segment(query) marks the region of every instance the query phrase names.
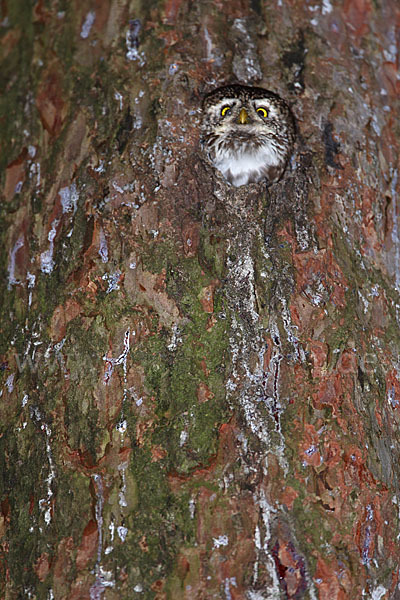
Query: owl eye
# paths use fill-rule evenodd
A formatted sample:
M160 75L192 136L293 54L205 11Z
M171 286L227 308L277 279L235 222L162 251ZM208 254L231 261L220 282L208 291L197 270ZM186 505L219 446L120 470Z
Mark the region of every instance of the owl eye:
M263 118L267 118L268 114L268 112L266 108L262 107L258 107L257 109L257 113L259 113Z
M223 107L222 106L221 112L221 116L223 116L223 117L230 114L231 112L231 106L227 105Z

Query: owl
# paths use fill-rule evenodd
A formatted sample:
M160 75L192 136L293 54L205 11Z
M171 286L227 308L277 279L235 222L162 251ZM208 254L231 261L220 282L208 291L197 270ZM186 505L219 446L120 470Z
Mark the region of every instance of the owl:
M236 84L219 88L208 94L203 101L203 113L201 142L203 150L211 163L233 186L237 187L266 179L268 185L278 181L282 175L292 151L295 138L295 130L294 119L287 103L273 92L260 88Z

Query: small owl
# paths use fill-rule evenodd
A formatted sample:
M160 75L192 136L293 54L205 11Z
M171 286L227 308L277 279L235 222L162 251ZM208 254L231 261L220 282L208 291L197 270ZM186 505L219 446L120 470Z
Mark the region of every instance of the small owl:
M268 185L278 181L282 175L292 151L295 137L294 119L287 103L274 93L261 88L244 86L236 84L216 89L205 97L203 104L202 139L202 146L210 162L233 185L237 187L266 179Z

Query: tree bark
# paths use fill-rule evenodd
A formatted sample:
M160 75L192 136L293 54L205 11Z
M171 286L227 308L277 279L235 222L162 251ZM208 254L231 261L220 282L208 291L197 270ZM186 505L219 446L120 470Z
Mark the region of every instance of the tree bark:
M317 599L322 600L399 599L400 248L398 195L399 139L399 7L395 0L373 3L369 0L315 3L256 0L192 2L188 0L79 2L3 0L1 7L1 162L2 277L1 334L1 594L4 598L88 599ZM270 89L291 103L298 129L296 149L283 180L266 190L264 183L232 189L203 159L199 145L202 96L213 88L237 81Z

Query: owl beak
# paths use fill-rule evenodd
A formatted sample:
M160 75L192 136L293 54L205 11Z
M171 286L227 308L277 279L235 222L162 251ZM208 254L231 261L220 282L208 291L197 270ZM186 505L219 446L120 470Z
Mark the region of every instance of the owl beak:
M239 124L246 124L249 122L249 118L248 114L245 109L246 108L242 108L239 114L238 121Z

